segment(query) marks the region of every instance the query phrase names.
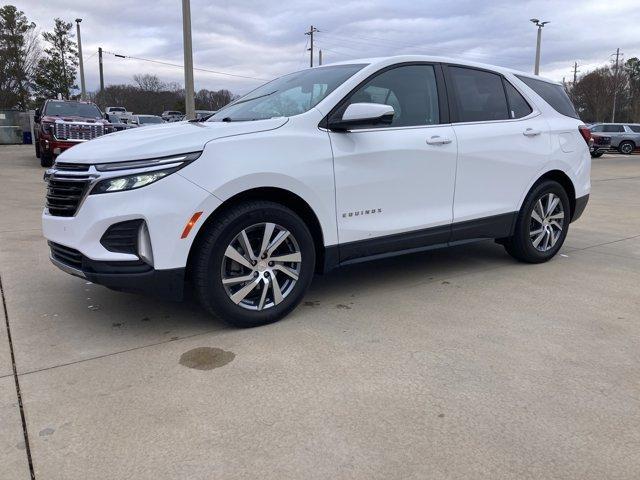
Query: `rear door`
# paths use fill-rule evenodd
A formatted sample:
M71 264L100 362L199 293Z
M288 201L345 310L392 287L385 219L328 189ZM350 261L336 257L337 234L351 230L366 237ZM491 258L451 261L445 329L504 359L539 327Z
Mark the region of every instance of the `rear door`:
M423 246L447 241L451 222L457 150L454 132L448 121L448 111L444 97L444 82L439 64L400 64L383 70L372 76L346 98L331 115L339 115L352 103L371 102L392 105L395 112L393 124L329 133L334 155L338 231L342 262L358 257ZM400 234L421 231L410 235Z
M602 126L602 132L606 134L611 137L611 145L614 147L618 147L621 141L625 140L628 136L623 125L621 124L606 124Z
M473 237L497 237L509 234L514 213L519 209L521 199L532 179L549 159L551 148L547 123L520 91L501 75L490 71L464 66L448 65L445 70L452 114L453 126L458 143L458 163L453 210L452 240Z

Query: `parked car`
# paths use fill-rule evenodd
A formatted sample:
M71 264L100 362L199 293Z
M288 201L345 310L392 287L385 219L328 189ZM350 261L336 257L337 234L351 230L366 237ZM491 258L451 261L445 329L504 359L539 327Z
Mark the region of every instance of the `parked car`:
M110 114L106 113L105 118L109 123L113 127L114 131L120 131L135 127L133 125L124 122L120 116L114 114Z
M154 124L161 124L166 122L161 117L154 115L134 115L132 118L130 123L135 126L144 126Z
M590 126L591 132L603 133L611 138L611 147L616 148L620 153L627 154L631 154L636 148L640 146L640 124L616 123L601 123Z
M176 111L164 111L161 116L165 121L170 122L180 121L184 118L184 114L182 112Z
M55 157L74 145L96 138L113 131L97 106L90 102L85 102L65 100L53 100L46 100L42 108L36 109L34 119L34 140L36 157L40 159L41 165L45 167L51 167Z
M593 158L598 158L611 149L611 137L607 136L597 133L591 132L591 139L589 143L591 156Z
M128 123L131 118L133 114L132 112L128 111L123 107L105 107L105 114L110 115L116 115L121 119L123 123Z
M580 217L588 201L590 189L589 131L581 122L561 85L532 75L497 67L438 57L404 56L335 64L299 71L269 82L220 110L206 122L183 122L129 130L65 152L51 172L43 224L53 263L66 272L118 290L152 292L165 298L181 299L186 278L206 309L239 326L256 326L277 320L290 313L302 299L314 274L334 267L485 238L496 239L510 255L523 262L540 263L552 259L563 245L570 223ZM75 191L65 190L70 175L77 182Z

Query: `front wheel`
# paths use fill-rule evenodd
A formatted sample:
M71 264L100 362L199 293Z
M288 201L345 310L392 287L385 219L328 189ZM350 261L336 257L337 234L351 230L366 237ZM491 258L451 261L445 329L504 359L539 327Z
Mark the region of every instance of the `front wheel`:
M591 155L592 158L598 158L602 156L604 152L600 151L596 151L598 152L592 152Z
M635 149L635 145L633 142L629 141L623 141L625 142L621 142L618 148L620 152L627 155L632 153Z
M208 225L195 246L194 269L194 281L196 292L203 306L212 313L238 327L254 327L277 321L292 311L302 299L311 281L315 267L315 250L313 240L305 223L291 210L277 203L265 201L252 201L233 207Z
M503 243L508 253L518 260L529 263L541 263L550 260L560 249L567 235L571 215L569 199L563 187L558 182L547 180L540 183L533 188L525 200L517 218L514 234Z
M40 163L42 167L48 167L46 168L53 166L54 162L54 157L52 153L43 151L40 151Z

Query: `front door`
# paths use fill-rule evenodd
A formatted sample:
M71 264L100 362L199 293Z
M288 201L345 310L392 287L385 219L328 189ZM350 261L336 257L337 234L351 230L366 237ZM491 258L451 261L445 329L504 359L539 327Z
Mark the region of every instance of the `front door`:
M341 262L359 257L410 249L448 241L451 220L457 156L457 144L453 128L447 122L447 115L438 94L442 87L438 65L424 64L407 64L383 70L356 90L338 110L337 115L352 103L379 103L393 106L395 113L392 124L351 130L346 132L330 132L334 158L338 231Z

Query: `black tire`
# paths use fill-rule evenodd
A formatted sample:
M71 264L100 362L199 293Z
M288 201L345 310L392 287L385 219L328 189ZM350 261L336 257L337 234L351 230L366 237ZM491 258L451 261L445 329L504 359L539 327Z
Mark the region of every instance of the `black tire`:
M235 326L244 328L265 325L279 320L288 314L299 304L310 284L315 270L315 251L313 239L308 228L301 218L288 208L278 203L267 201L250 201L231 208L208 224L194 245L193 268L193 280L195 292L200 302L206 310ZM243 230L265 222L273 223L289 231L297 243L301 257L297 281L289 292L280 302L262 310L250 310L233 302L222 283L223 274L222 270L227 248ZM260 288L274 289L272 284L259 283ZM256 246L252 246L252 250L256 250ZM281 275L274 272L274 276Z
M631 154L635 150L636 146L632 141L624 141L619 144L618 149L622 154Z
M44 167L48 168L52 166L53 166L54 160L54 155L49 152L40 152L40 163L42 167Z
M39 141L36 140L35 145L35 153L37 159L38 157L38 160L41 156Z
M604 152L600 151L596 152L592 152L591 155L592 158L598 158L602 156Z
M544 180L534 186L528 194L518 215L513 236L506 239L503 243L507 252L517 260L528 263L540 263L548 261L555 256L562 246L568 231L571 216L570 203L566 191L558 182L550 180ZM535 247L530 233L533 225L537 226L537 222L532 219L533 210L539 200L547 197L550 193L555 195L559 198L564 214L562 229L555 244L546 251L541 251Z

